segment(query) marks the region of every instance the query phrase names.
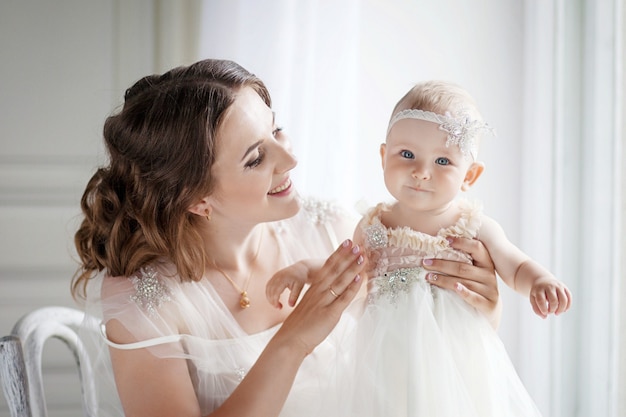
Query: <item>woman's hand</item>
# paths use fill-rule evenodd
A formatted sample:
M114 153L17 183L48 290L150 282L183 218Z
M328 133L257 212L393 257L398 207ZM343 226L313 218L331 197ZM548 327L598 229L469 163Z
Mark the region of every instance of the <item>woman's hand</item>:
M364 279L364 268L366 263L358 245L354 245L351 240L346 240L326 261L321 268L310 271L310 286L296 307L285 320L275 338L280 338L285 343L296 343L298 349L302 349L304 355L311 353L315 347L325 339L336 325L345 309L355 297Z
M464 300L487 316L494 328L498 327L501 316L501 306L494 264L486 248L478 239L455 238L450 242L451 247L468 253L473 258L473 264L439 259L425 259L423 263L424 268L434 272L427 275L427 279L431 284L457 292Z
M320 343L327 337L339 321L342 313L356 295L365 276L363 270L365 263L358 246L347 240L329 257L321 267L309 272L310 286L296 306L290 313L247 374L231 395L213 415L228 416L236 415L275 416L279 414L303 360ZM295 270L297 276L302 279L301 271Z

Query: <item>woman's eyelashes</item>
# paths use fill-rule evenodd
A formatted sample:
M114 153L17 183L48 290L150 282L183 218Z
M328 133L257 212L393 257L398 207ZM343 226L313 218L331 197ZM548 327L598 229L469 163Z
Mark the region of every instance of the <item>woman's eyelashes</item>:
M245 164L245 168L254 168L260 165L264 159L265 155L265 150L264 152L263 148L259 147L258 150L258 155L253 159L249 161Z
M262 163L264 159L266 154L264 149L260 145L257 149L258 155L253 159L249 161L245 164L245 168L254 168L258 166ZM283 129L282 127L277 127L272 131L272 135L274 139L278 139L278 137Z
M274 137L275 139L283 129L283 127L277 126L273 131L272 133Z

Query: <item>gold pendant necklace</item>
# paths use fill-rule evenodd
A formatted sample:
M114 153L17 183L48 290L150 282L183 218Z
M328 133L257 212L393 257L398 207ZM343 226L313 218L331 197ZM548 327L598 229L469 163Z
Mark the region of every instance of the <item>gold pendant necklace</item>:
M250 298L248 296L247 291L253 272L251 267L250 273L245 284L245 286L242 290L235 282L227 273L217 266L217 265L213 259L213 264L214 268L222 274L240 294L239 306L243 309L248 308L251 304ZM263 234L265 227L261 226L263 227L259 241L258 247L254 256L254 257L249 265L253 265L256 261L258 257L260 251L261 245L263 238Z
M233 279L220 268L214 265L216 270L217 270L225 277L240 294L240 299L239 304L242 309L248 308L251 304L247 292L247 287L249 283L252 273L250 274L246 283L246 288L242 290L234 281Z

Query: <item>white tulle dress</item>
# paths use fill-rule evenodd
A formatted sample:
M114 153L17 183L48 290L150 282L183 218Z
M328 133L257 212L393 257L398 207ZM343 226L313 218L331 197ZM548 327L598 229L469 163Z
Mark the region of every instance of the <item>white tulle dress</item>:
M169 262L155 262L130 277L104 278L100 275L89 284L87 310L91 315L91 322L102 323L114 318L120 321L140 342L126 345L114 345L101 334L93 336L86 325L83 334L89 342L97 377L99 416L123 416L112 374L107 344L115 349L133 349L148 348L154 355L164 358L186 358L202 414L207 415L221 404L243 379L279 326L254 334L247 334L235 320L210 282L206 278L196 282L181 283ZM335 250L343 239L351 237L357 218L324 201L304 200L302 210L293 218L270 224L271 233L279 243L284 267L305 258L326 258ZM334 379L336 346L332 335L304 360L280 416L284 417L319 416L320 400ZM351 321L347 315L339 324L334 334L342 334L342 329L351 327Z
M425 270L420 266L423 258L432 257L471 262L469 256L449 247L446 236L476 237L481 223L481 210L479 204L463 200L463 213L455 225L440 230L436 237L405 228L390 229L381 224L380 216L387 206L380 204L368 212L364 219L365 245L373 263L368 286L368 298L354 335L349 336L342 344L344 354L337 366L347 368L340 372L336 395L329 394L328 407L329 415L368 417L514 417L540 416L539 412L520 380L499 338L487 319L453 292L435 287L425 281Z

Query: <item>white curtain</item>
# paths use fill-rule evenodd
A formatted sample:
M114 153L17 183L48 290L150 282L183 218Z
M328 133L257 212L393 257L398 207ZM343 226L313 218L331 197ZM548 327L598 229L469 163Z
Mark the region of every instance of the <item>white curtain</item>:
M539 327L521 315L520 332L528 347L519 360L521 369L549 369L550 373L525 372L527 384L537 387L537 394L546 414L552 416L623 416L625 409L618 410L620 393L624 393L623 379L618 378L618 364L624 360L624 341L619 338L620 280L622 273L620 225L622 200L621 185L623 129L620 124L622 91L621 73L623 54L622 2L614 0L591 1L527 1L525 10L526 24L525 68L526 80L524 117L526 126L523 143L522 224L539 226L523 228L521 241L531 255L552 266L557 275L566 280L574 293L575 307L564 320L552 321L548 327Z
M382 180L378 151L394 103L417 81L432 78L450 79L466 87L478 102L487 121L497 128L498 138L485 140L480 157L488 168L470 194L485 202L486 211L503 225L510 239L565 280L574 292L575 307L564 316L541 321L532 313L528 301L502 286L505 308L500 334L524 382L545 416L618 416L618 392L622 391L616 369L620 357L618 332L618 288L621 266L618 237L622 133L619 129L621 0L524 0L437 0L302 0L298 1L208 0L202 3L199 56L233 59L264 79L272 93L277 119L291 137L300 163L294 175L300 192L335 199L350 209L363 199L369 204L389 198Z

